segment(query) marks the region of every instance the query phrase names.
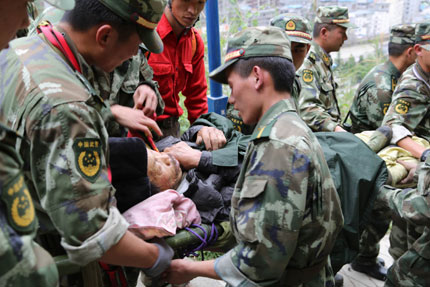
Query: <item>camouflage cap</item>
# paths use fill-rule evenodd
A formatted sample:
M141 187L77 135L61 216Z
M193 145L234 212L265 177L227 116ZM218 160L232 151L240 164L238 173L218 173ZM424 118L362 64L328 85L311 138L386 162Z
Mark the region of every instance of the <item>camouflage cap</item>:
M409 44L413 45L415 42L415 24L399 24L401 25L396 25L391 28L390 35L390 41L391 43L400 44Z
M289 14L282 14L278 16L271 19L270 21L270 25L284 29L287 34L292 42L297 42L306 44L310 44L312 39L312 35L311 26L308 20L301 16L296 14L292 14L288 13Z
M227 47L227 51L224 64L211 72L209 76L215 81L226 84L227 82L226 69L240 59L245 59L255 57L268 57L273 56L282 57L292 61L291 48L291 44L289 38L283 30L276 27L249 27L231 36L228 41Z
M351 24L349 19L348 12L348 8L346 7L334 6L327 6L323 7L319 7L317 10L317 15L314 22L318 23L335 24L342 27L347 28L355 28L355 25Z
M43 0L49 4L63 10L69 10L73 9L75 5L75 1L73 0Z
M98 0L117 15L126 20L136 24L138 33L142 41L149 51L156 53L161 53L163 50L163 43L156 30L155 29L162 16L166 4L166 0Z
M429 51L430 51L430 23L420 23L416 25L415 33L416 39L416 43L420 43L423 48Z

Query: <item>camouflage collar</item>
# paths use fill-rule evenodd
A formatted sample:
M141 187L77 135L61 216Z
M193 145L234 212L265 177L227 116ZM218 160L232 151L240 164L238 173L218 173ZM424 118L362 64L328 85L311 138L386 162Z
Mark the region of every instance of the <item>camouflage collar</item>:
M327 67L331 67L332 65L332 60L331 56L327 53L325 51L321 46L314 42L313 41L311 51L313 47L313 49L319 58L324 62Z
M401 75L401 73L393 63L389 60L387 60L385 64L386 69L385 70L385 71L394 76L398 79Z
M285 99L280 101L272 106L263 116L257 124L251 136L251 141L253 140L270 136L271 129L275 122L275 119L285 112L297 112L297 110L294 99L291 96L289 99Z
M418 61L413 65L414 73L416 70L416 72L420 78L426 82L425 84L428 86L430 83L430 73L425 72L422 68Z

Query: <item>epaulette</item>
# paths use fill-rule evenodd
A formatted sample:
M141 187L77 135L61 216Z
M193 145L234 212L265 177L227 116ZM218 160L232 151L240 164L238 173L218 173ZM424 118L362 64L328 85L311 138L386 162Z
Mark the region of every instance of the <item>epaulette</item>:
M276 119L278 118L276 118L273 120L267 125L256 128L256 130L254 130L254 132L251 138L251 142L252 141L256 139L268 138L270 135L272 129L276 122Z
M310 52L308 56L308 58L314 65L316 62L316 58L317 58L314 52Z

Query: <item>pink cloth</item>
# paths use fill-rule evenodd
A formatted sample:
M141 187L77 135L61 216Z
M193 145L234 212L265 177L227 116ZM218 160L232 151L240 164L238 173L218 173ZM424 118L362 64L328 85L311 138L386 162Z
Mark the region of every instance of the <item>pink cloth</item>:
M129 209L123 213L124 218L130 223L129 229L141 237L146 240L156 237L172 236L176 234L176 229L182 229L191 225L192 224L201 224L201 219L195 205L191 199L187 198L173 190L167 190L156 194Z

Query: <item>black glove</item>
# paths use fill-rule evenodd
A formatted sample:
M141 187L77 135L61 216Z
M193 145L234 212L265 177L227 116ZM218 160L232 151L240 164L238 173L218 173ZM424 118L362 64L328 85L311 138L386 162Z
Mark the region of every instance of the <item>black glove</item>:
M153 277L157 277L161 275L169 266L174 253L173 249L166 243L164 239L160 238L155 238L148 242L154 244L155 244L159 250L159 254L157 259L153 266L149 268L143 268L142 271L148 276Z
M423 151L422 156L421 154L420 160L421 162L425 162L427 158L430 154L430 149L425 149L427 150Z

